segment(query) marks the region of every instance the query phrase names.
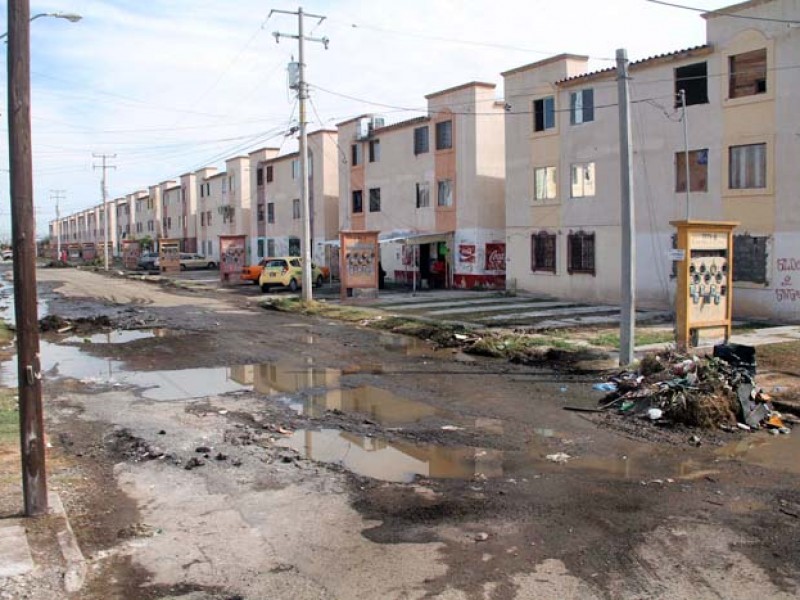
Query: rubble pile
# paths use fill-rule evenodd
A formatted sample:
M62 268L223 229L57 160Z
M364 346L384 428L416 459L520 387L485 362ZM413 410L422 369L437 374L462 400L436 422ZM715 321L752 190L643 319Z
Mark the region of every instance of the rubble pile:
M753 430L763 428L773 429L779 433L790 433L780 414L772 409L769 396L755 385L755 350L748 346L723 344L715 347L713 355L701 357L679 354L671 350L645 357L636 371L622 371L609 378L607 382L596 384L594 389L608 393L599 403L602 410L614 410L623 415L648 419L658 426L678 423L693 427Z

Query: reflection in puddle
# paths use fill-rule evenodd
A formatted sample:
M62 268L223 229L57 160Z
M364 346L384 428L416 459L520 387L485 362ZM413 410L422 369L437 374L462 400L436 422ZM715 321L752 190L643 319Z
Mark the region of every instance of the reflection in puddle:
M372 421L385 426L393 426L418 422L437 415L441 412L429 405L398 396L389 391L372 386L362 386L354 389L334 389L308 395L302 404L302 414L313 417L322 417L326 411L336 410L347 413L356 413L365 415Z
M721 457L740 460L747 463L796 474L800 474L800 435L793 432L792 434L775 436L764 433L755 433L724 446L716 452Z
M70 343L75 344L80 343L103 344L122 344L142 339L162 338L168 335L169 330L162 328L155 328L153 329L131 330L117 330L84 336L75 335L65 338L61 343Z
M416 476L432 478L457 478L468 479L479 474L488 477L496 477L503 474L502 451L462 447L446 447L431 445L416 445L400 442L393 442L331 429L318 431L299 430L279 443L285 446L294 449L306 458L325 463L338 465L354 473L380 480L394 482L409 482Z

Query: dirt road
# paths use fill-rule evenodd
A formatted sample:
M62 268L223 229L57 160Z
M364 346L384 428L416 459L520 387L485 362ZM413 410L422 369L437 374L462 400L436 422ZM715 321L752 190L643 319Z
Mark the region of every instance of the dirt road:
M76 337L66 333L43 342L52 487L60 492L89 565L86 585L72 598L307 599L441 598L445 599L686 598L796 598L800 573L799 432L784 439L736 434L698 447L626 438L607 426L561 409L566 404L593 404L592 376L536 370L437 350L423 343L333 322L247 308L232 295L173 292L148 284L66 269L39 272L51 314L106 314L137 331ZM24 581L27 598L52 598L52 582L43 576ZM0 504L7 515L15 499L6 493ZM566 464L551 462L546 455L569 454Z

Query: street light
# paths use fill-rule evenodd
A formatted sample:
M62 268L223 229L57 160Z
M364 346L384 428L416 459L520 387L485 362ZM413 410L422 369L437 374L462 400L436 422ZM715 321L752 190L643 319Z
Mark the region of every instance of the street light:
M39 18L46 17L50 17L68 20L70 22L74 23L80 21L82 18L82 16L75 13L53 12L55 13L40 13L33 16L28 20L31 22ZM7 37L8 33L0 34L0 39L3 39Z

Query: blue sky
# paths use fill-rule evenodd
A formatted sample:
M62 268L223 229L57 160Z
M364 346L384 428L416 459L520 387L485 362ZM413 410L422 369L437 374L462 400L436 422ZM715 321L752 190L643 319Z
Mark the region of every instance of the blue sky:
M63 189L62 215L100 203L100 172L93 169L92 153L118 154L108 180L111 199L205 166L221 166L224 158L268 145L294 149L294 140L282 136L297 113L286 87L285 65L297 47L290 39L276 45L272 31L294 32L297 19L281 14L266 20L271 8L295 10L296 4L250 0L32 0L31 14L60 11L82 14L80 23L44 17L31 24L34 172L37 230L42 234L56 214L50 191ZM311 127L327 126L364 112L385 113L390 122L409 114L378 106L369 102L412 108L423 107L425 94L472 80L495 81L502 96L500 72L562 52L589 54L597 68L610 66L616 48L625 47L632 60L705 42L705 22L697 13L634 0L339 0L304 2L304 10L329 17L321 26L308 19L307 32L331 38L329 51L318 44L307 45L308 81L322 88L361 100L355 101L312 88ZM0 240L10 237L7 143L0 150ZM720 0L686 0L686 4L712 10L731 3ZM0 125L7 136L6 118ZM0 85L6 93L5 76Z

